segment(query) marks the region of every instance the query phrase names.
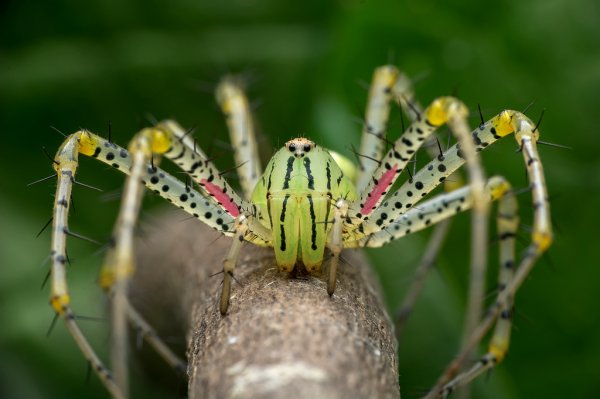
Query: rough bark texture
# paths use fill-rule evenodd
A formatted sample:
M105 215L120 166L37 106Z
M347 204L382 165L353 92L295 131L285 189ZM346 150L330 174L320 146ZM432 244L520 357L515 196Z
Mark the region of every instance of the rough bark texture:
M342 253L344 262L339 269L337 290L332 298L327 295L324 276L301 276L293 278L277 270L272 250L246 244L235 274L238 283L233 286L231 303L227 316L221 316L217 307L221 278L219 274L222 259L230 244L230 239L222 237L195 220L185 221L187 214L172 212L156 222L160 228L146 226L138 247L138 270L132 288L132 301L157 328L162 336L187 335L189 398L399 398L399 393L395 339L391 322L383 304L378 284L360 251Z

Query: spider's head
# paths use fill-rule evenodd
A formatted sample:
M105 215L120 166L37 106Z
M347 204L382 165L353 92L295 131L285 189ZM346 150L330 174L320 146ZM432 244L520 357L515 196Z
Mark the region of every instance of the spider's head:
M304 157L304 155L312 150L317 145L313 142L308 139L300 137L300 138L293 139L289 141L285 144L286 149L290 152L294 154L295 157L299 158Z

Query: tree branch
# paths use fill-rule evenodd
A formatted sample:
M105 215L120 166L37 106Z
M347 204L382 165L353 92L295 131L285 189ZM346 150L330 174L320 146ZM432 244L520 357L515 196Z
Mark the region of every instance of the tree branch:
M156 227L146 227L144 237L138 244L138 269L131 288L131 300L163 337L187 336L189 398L298 398L303 397L326 398L352 398L356 397L399 398L395 336L392 324L381 299L380 288L361 252L343 252L343 264L339 267L337 291L331 298L327 295L325 277L303 276L292 278L277 270L272 249L245 244L235 276L230 307L227 316L221 316L217 308L221 277L218 273L222 267L222 260L231 241L194 220L184 221L188 215L172 212L156 220Z

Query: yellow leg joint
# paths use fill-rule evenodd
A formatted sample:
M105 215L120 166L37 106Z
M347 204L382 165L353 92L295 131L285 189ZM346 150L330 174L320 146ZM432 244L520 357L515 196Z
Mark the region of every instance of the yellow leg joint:
M503 137L510 134L514 131L513 120L513 111L505 110L499 114L492 119L491 122L495 129L497 135Z
M432 102L432 103L425 111L425 116L432 125L439 126L447 122L450 117L462 117L466 118L468 115L468 109L461 101L453 97L440 97Z
M376 83L390 88L395 85L398 79L399 75L399 70L394 66L389 65L385 65L380 67L376 69L375 74L377 79L381 79Z
M172 140L172 134L165 128L157 127L159 128L146 128L139 132L137 136L130 142L129 150L132 154L141 152L145 153L150 158L151 153L158 154L163 154L171 148Z
M95 150L98 146L98 142L97 138L93 136L93 135L86 131L82 131L78 133L78 149L79 153L89 156L91 156L94 154Z
M171 134L161 129L152 129L150 137L151 143L151 149L153 153L163 154L168 151L171 146L172 138Z
M98 283L103 290L107 291L114 285L115 281L119 280L128 279L133 275L134 269L133 265L130 261L126 263L128 264L122 267L120 266L117 268L113 266L103 266L100 272ZM119 274L115 273L117 269L120 270Z
M496 360L497 363L501 362L504 358L506 355L508 348L508 342L504 340L500 340L498 339L491 343L488 352L494 356Z
M59 295L56 295L51 297L50 303L55 312L60 315L64 315L66 308L69 306L70 302L70 296L67 294L63 294Z
M215 94L217 103L219 104L225 114L229 114L233 110L232 104L234 99L245 98L241 87L240 86L241 82L240 79L234 76L226 76L219 84L216 90Z
M538 253L542 253L546 251L550 246L552 244L553 238L552 234L546 231L537 231L532 234L532 240L537 246Z
M491 184L490 191L491 199L496 200L500 198L511 189L510 185L507 182L503 180L502 182L497 183L492 180L493 178L490 181L490 186Z

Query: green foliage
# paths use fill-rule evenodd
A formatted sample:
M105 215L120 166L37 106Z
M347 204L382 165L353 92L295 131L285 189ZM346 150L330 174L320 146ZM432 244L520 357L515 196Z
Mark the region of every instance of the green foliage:
M600 325L593 295L600 277L591 244L597 237L600 169L596 120L600 88L600 4L592 1L547 0L486 2L384 1L295 2L261 1L178 1L7 2L0 11L0 119L3 129L0 190L0 396L26 398L79 397L107 397L95 377L86 385L86 363L59 322L49 338L44 337L53 315L46 304L48 288L39 289L48 267L41 265L49 249L49 233L33 238L50 215L54 185L51 180L29 188L24 185L53 172L41 148L53 153L63 138L48 127L52 125L68 134L81 126L105 135L111 120L114 139L122 145L149 119L175 118L185 126L196 126L199 143L215 155L221 153L220 141L227 141L226 127L209 90L221 75L228 72L245 72L251 82L250 96L262 105L257 110L265 160L289 138L303 134L350 157L349 144L357 145L366 93L356 81L369 81L374 67L391 61L411 75L424 77L417 84L418 98L425 104L438 95L457 93L473 110L472 126L478 124L477 103L487 119L505 107L522 109L535 100L528 113L534 119L546 108L541 139L574 147L572 151L541 147L557 230L556 243L518 294L513 344L507 359L488 380L477 381L477 397L593 397L600 389L592 374L600 352L598 344ZM416 396L431 384L456 351L464 302L468 259L468 216L457 219L437 273L432 274L401 345L401 382L405 398ZM391 308L400 302L429 233L424 233L370 254L384 284ZM89 316L104 315L104 299L94 282L102 256L90 245L71 242L68 251L74 262L69 271L76 311ZM102 240L109 235L116 212L116 201L101 201L96 193L76 187L72 229ZM511 138L486 151L484 158L489 174L504 174L518 187L526 186L523 164ZM110 192L122 186L122 176L84 158L79 179ZM105 349L107 340L106 323L83 322L95 345ZM521 195L525 225L531 214L528 194ZM398 114L391 120L390 137L397 137L401 128ZM217 162L222 169L233 166L227 151ZM148 199L149 208L161 202Z

